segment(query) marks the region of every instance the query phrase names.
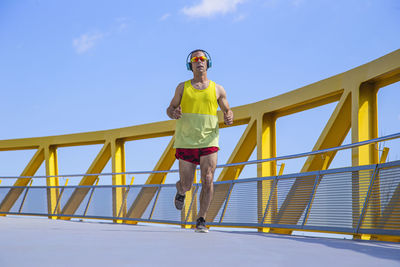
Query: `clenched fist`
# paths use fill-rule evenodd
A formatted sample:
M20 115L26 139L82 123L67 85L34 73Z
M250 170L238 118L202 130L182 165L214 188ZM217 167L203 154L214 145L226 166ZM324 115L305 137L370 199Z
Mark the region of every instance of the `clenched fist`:
M174 108L173 115L174 119L178 119L182 117L182 113L181 106L178 106L175 110Z
M233 123L233 114L232 110L228 109L230 110L225 111L224 114L224 121L225 125L232 125Z

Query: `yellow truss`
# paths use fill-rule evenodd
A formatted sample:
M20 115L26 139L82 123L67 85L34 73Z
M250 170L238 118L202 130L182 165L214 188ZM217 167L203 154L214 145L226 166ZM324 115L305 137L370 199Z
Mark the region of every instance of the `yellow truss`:
M247 127L237 144L227 163L246 161L257 146L257 159L276 157L276 122L279 118L334 102L337 104L326 125L316 142L313 150L317 150L341 145L351 128L352 143L378 137L377 102L377 93L379 89L390 84L400 81L400 49L389 54L351 70L269 99L233 108L235 119L234 126L247 124ZM0 151L36 149L37 151L20 176L33 176L45 160L47 175L54 176L47 179L47 185L58 185L58 173L57 148L95 144L103 144L103 147L88 169L87 174L100 173L111 158L113 172L125 172L125 143L131 141L168 136L173 137L153 170L169 170L175 161L173 148L175 121L170 120L122 128L102 131L45 137L5 140L0 140ZM271 199L269 217L264 218L264 222L273 223L290 224L299 219L309 200L296 196L296 188L302 188L301 192L311 192L313 185L308 179L298 179L292 187L291 192L278 211L274 195ZM117 187L113 192L113 202L114 216L137 218L143 214L157 190L149 187L143 189L129 208L124 201L125 190ZM89 191L88 189L77 188L63 207L56 207L56 200L59 195L58 189L48 190L48 214L54 214L55 208L65 214L74 214ZM352 166L378 163L378 152L374 145L366 145L352 150ZM335 156L336 152L330 152L323 157L311 155L306 161L301 171L304 172L328 168ZM227 197L229 185L216 185L214 198L207 216L209 220L213 220ZM272 188L272 181L263 181L258 184L258 206L259 214L263 213ZM361 212L361 204L365 197L365 192L357 187L363 178L353 175L353 210L356 214ZM11 189L0 204L0 211L5 212L10 210L23 191L19 189ZM221 181L237 179L243 169L243 165L235 168L224 168L217 180ZM276 161L257 165L258 176L276 176ZM145 184L160 184L165 182L166 174L151 174ZM79 185L93 185L98 177L95 176L84 176ZM125 175L114 175L112 181L114 185L126 185ZM400 207L400 188L398 187L390 202L398 203L389 207ZM398 209L384 212L389 215L382 219L389 224L392 217L399 213ZM13 184L25 186L30 182L30 178L20 178ZM289 233L291 230L267 229L259 229L265 231ZM223 114L218 112L220 127L224 129Z

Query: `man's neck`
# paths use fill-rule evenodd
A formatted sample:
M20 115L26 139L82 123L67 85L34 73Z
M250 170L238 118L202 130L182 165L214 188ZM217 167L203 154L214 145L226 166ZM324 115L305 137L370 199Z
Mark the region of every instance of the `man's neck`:
M207 78L207 74L206 72L204 73L194 73L194 76L192 80L193 83L205 83L209 80Z

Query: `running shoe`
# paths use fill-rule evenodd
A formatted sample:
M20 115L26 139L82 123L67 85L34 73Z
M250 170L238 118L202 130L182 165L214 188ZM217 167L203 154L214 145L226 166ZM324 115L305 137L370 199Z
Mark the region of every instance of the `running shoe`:
M200 233L208 233L208 228L206 226L206 222L204 218L203 217L199 217L196 222L196 227L195 232Z
M182 210L184 204L185 196L186 195L181 195L177 192L175 197L175 201L174 201L176 209L181 210Z

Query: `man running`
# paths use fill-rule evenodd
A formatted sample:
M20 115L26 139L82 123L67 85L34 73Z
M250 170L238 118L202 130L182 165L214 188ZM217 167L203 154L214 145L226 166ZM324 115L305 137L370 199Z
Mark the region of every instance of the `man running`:
M205 50L198 49L191 52L187 58L187 69L193 72L193 79L180 83L175 90L175 94L167 110L167 115L172 119L177 119L175 135L175 139L176 157L179 161L179 171L180 179L176 184L177 192L175 198L175 205L178 210L182 210L185 198L185 193L192 188L196 166L200 164L202 188L200 195L200 208L196 224L196 232L208 232L205 219L207 211L210 205L213 195L213 181L217 160L219 132L217 112L218 104L224 115L224 123L230 126L233 122L233 113L229 106L224 88L207 78L207 71L212 65L211 57Z

